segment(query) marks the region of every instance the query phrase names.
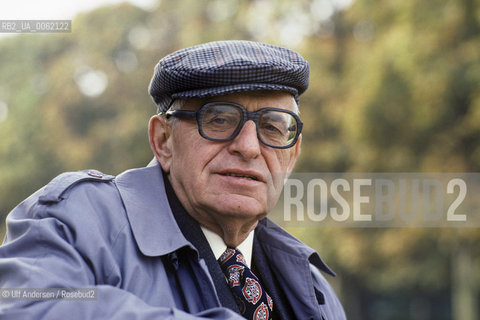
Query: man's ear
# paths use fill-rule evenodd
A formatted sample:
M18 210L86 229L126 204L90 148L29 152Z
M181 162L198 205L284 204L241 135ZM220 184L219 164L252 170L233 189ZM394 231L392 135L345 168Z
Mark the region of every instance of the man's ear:
M159 162L163 170L168 173L170 170L171 163L172 161L171 134L169 126L167 120L163 117L159 115L154 115L156 116L152 116L149 122L149 140L151 148L156 158Z

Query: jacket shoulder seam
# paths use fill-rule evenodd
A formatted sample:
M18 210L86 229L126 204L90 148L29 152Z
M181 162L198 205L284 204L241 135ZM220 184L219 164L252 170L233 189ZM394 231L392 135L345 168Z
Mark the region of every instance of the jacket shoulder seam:
M82 170L84 171L70 172L61 174L55 178L49 183L45 187L42 194L38 197L39 202L44 204L49 203L57 203L64 199L68 190L69 190L74 186L81 183L86 182L111 182L115 177L111 175L106 175L98 171L94 170Z

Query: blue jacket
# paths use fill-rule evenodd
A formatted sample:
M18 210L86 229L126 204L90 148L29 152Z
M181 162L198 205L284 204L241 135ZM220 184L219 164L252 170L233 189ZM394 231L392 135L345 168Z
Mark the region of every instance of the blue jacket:
M0 288L93 288L96 293L95 300L63 300L59 299L33 300L0 298L0 319L243 319L239 314L221 306L210 275L203 259L199 258L196 249L186 240L173 217L166 194L160 167L157 162L145 168L129 170L115 178L95 171L90 171L62 174L19 205L7 216L7 233L4 243L0 248ZM319 270L332 273L316 253L281 229L262 225L255 230L262 240L267 256L275 258L274 270L290 282L283 288L298 319L338 320L345 319L344 311L333 291ZM189 254L179 255L180 250Z

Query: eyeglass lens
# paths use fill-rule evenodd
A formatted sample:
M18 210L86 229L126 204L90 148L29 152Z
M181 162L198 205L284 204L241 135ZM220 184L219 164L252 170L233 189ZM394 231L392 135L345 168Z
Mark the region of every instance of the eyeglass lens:
M201 127L204 135L210 138L222 140L229 140L240 131L243 124L243 113L240 108L230 105L225 105L218 104L209 106L203 111L201 122ZM263 143L274 146L287 146L295 139L297 132L297 121L290 113L270 110L266 110L260 114L256 120L258 136Z

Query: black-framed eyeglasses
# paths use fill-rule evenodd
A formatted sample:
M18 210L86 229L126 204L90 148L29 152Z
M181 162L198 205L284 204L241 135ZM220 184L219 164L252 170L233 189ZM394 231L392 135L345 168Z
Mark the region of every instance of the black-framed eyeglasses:
M248 111L242 106L238 104L229 102L213 102L203 105L198 111L184 110L169 110L164 113L167 118L171 116L186 119L196 119L198 126L199 134L206 139L213 141L229 141L234 139L239 133L248 120L252 120L256 125L257 136L260 142L272 148L284 149L292 147L297 141L302 129L303 124L298 115L289 110L277 108L263 108L253 112Z

